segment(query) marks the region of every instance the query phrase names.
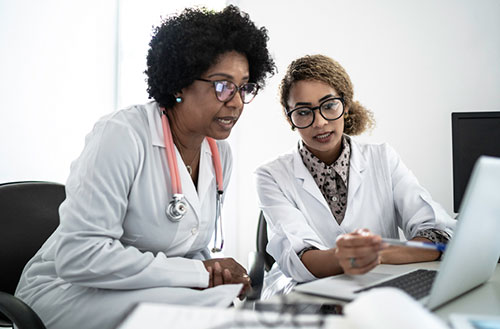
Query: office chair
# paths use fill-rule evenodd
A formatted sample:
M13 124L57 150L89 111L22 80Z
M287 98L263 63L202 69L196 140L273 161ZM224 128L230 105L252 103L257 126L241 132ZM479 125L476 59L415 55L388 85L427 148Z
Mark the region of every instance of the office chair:
M268 272L271 268L275 261L273 257L267 253L266 248L268 240L267 235L267 227L265 218L262 211L261 211L259 215L257 233L257 250L250 253L248 262L249 266L249 275L251 280L252 290L248 293L246 297L248 301L255 301L260 299L261 291L263 286L264 276L264 271Z
M13 182L0 184L0 293L0 327L11 326L14 322L18 328L28 328L45 329L43 323L31 308L13 295L24 267L59 225L58 207L65 198L65 192L64 185L48 182Z
M257 252L262 253L264 258L265 271L269 271L275 262L273 257L267 253L266 248L268 241L266 220L262 211L261 211L259 215L257 233Z
M8 322L1 320L0 327L13 327L12 322L16 325L18 329L47 329L43 323L36 313L26 304L16 297L10 294L6 293L0 291L0 313L5 315L10 321Z

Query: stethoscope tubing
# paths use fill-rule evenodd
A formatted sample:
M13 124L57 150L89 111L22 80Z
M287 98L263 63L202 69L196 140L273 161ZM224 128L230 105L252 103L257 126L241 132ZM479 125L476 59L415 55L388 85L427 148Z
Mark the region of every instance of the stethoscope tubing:
M177 163L172 135L167 117L164 109L162 109L162 123L164 135L165 148L166 152L166 156L169 168L171 172L172 190L173 194L182 194L182 187L181 185L179 171Z
M171 204L175 204L180 201L184 207L183 213L174 215L170 214L169 211L172 207L170 204L167 210L167 217L174 222L178 222L183 217L187 207L184 200L185 198L182 192L182 188L178 166L172 134L166 112L165 108L161 108L161 116L167 162L171 175L171 181L173 197ZM213 138L207 137L206 138L211 150L216 179L216 186L217 190L216 201L216 223L221 214L221 208L223 189L223 175L220 154L216 142Z

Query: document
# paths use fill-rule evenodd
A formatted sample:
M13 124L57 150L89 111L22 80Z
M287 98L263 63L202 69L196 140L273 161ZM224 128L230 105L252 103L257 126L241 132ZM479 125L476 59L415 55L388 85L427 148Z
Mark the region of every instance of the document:
M424 328L443 329L449 329L449 327L440 319L403 291L395 288L385 287L383 288L376 288L363 293L354 301L344 306L344 314L356 329L420 329Z
M140 303L116 329L183 329L187 328L208 329L253 328L276 328L283 329L306 328L343 329L414 329L419 328L448 329L445 323L403 292L394 288L377 288L364 293L357 299L344 307L345 315L303 315L281 314L274 312L262 312L231 308L216 308L145 303Z
M281 315L277 313L265 312L257 312L249 310L230 309L224 308L192 307L162 304L144 303L140 303L133 311L130 315L117 329L137 329L141 328L156 329L183 329L187 328L210 329L251 328L269 328L269 327L282 329L311 328L354 329L340 316L300 315L293 317L289 314Z

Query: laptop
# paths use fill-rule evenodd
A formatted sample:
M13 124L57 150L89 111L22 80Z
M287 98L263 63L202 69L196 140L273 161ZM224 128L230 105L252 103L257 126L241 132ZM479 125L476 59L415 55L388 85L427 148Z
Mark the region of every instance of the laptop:
M412 271L407 271L408 267L403 265L381 265L366 274L360 275L339 275L320 279L306 283L297 285L294 289L296 291L350 301L354 299L364 291L381 286L397 286L408 292L427 308L434 309L456 297L484 283L492 276L500 256L500 239L497 234L500 230L500 158L481 156L477 161L474 167L461 205L456 227L453 237L449 243L440 263L438 271L415 269L415 263ZM429 283L427 288L416 293L407 291L406 285L417 282L422 284L425 280ZM410 278L416 274L419 278Z

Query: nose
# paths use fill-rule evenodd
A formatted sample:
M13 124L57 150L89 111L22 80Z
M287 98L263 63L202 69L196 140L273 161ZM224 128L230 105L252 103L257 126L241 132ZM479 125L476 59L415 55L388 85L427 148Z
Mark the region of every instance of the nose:
M329 123L329 121L324 118L319 111L318 109L317 111L315 111L313 126L316 127L321 127Z
M242 98L240 91L238 89L234 95L232 99L226 102L226 106L236 109L242 109L244 104Z

